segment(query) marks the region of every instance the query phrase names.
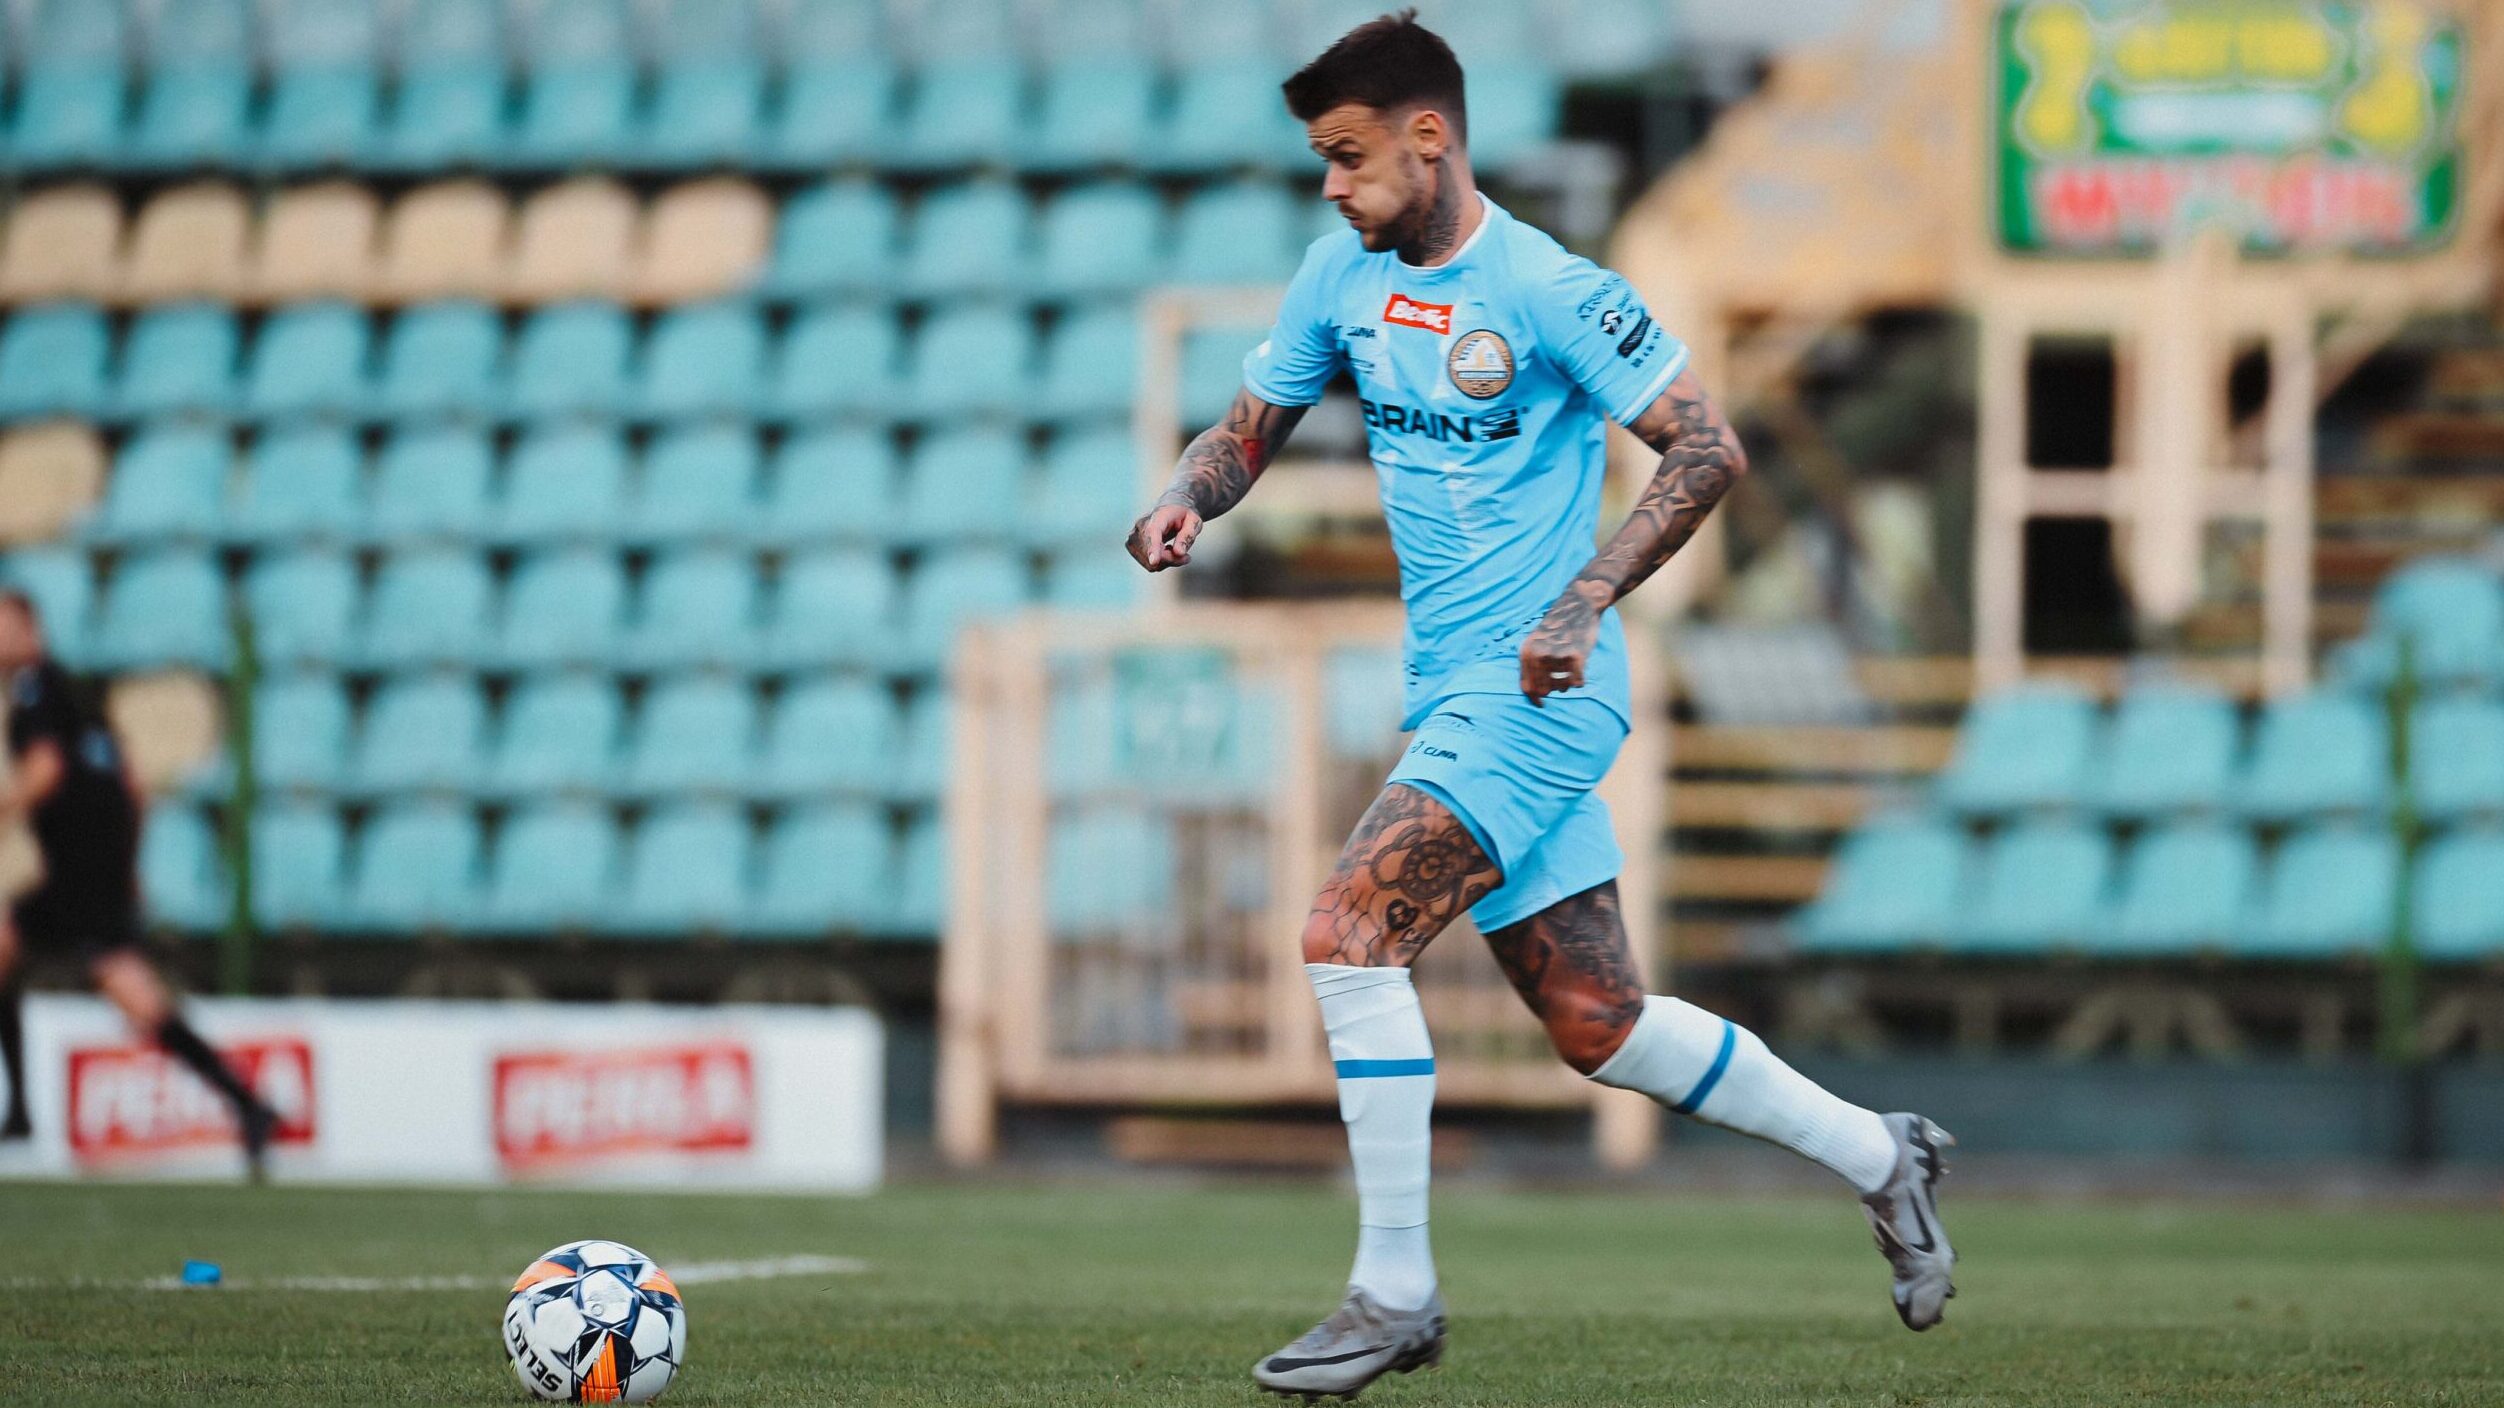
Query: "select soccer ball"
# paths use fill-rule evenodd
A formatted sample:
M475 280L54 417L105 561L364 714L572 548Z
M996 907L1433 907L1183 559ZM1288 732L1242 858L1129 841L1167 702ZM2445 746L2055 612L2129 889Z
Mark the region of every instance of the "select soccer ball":
M649 1257L620 1243L599 1240L571 1242L540 1255L516 1280L503 1316L503 1340L516 1374L534 1397L550 1402L651 1402L667 1388L683 1361L686 1339L685 1312L675 1285Z

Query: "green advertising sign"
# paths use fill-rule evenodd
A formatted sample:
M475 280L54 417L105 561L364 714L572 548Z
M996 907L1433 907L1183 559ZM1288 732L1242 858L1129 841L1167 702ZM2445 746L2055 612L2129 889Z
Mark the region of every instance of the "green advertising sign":
M2147 255L2184 228L2215 225L2238 231L2251 252L2336 251L2403 255L2439 246L2451 236L2461 164L2459 120L2465 42L2458 22L2412 0L2010 0L1996 25L1997 228L2004 248L2037 255Z

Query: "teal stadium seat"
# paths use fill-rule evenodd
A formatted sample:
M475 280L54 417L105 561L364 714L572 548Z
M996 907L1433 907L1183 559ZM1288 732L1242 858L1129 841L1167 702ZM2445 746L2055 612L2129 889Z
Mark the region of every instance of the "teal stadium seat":
M1057 800L1089 796L1117 784L1118 713L1112 684L1091 674L1074 680L1063 678L1054 680L1046 707L1044 772L1048 794Z
M553 550L523 560L514 572L494 652L495 659L506 667L528 670L603 664L614 654L621 633L627 588L624 571L614 550L605 547L581 546Z
M1022 308L1003 304L977 303L944 309L926 320L916 335L909 351L903 399L913 415L945 425L967 417L1009 417L1018 414L1032 395L1035 357L1034 324Z
M2486 696L2450 696L2421 703L2412 713L2409 762L2414 801L2421 815L2440 820L2504 814L2504 705Z
M505 409L510 416L523 419L610 414L626 409L629 387L628 370L634 335L626 311L612 303L575 302L542 309L523 322L514 347L511 383Z
M623 640L623 657L632 667L650 670L742 667L760 655L756 564L749 554L716 548L699 548L661 557L645 573L633 624Z
M179 932L195 934L221 929L228 922L231 899L218 841L205 815L197 806L161 800L148 808L141 837L138 870L147 913L153 922Z
M832 802L793 809L777 818L767 830L753 905L742 927L764 936L794 938L837 932L860 933L872 927L883 905L895 868L892 842L885 819L876 808L859 802Z
M1342 647L1333 650L1324 662L1324 743L1332 757L1371 763L1395 752L1400 747L1405 709L1403 660L1395 648Z
M901 715L896 764L889 778L889 800L908 805L922 805L940 802L946 789L955 716L954 701L943 687L919 690L908 702Z
M1152 58L1153 30L1143 0L1043 0L1025 7L1030 18L1030 47L1056 72L1075 63L1108 56L1146 61Z
M899 469L893 441L885 432L860 428L807 430L784 439L774 457L754 535L765 543L786 548L881 542L890 528Z
M352 658L359 582L354 560L333 549L307 547L261 553L246 570L242 588L245 611L253 624L255 650L264 667L340 663Z
M1027 519L1027 456L1022 439L999 429L941 431L922 442L909 460L894 536L898 542L919 545L1014 541Z
M1028 252L1033 244L1028 201L1018 187L1005 181L986 178L935 188L923 196L911 218L898 282L907 296L961 296L1010 294L1024 287Z
M2083 798L2097 723L2095 702L2074 688L2034 683L1977 700L1963 723L1954 757L1939 779L1938 796L1948 807L1965 813L1996 814L2073 805Z
M339 788L346 774L351 731L351 710L345 689L335 677L317 673L288 673L264 679L254 690L252 706L253 770L263 793L326 792Z
M1796 924L1802 949L1828 953L1891 952L1942 943L1956 929L1967 892L1968 848L1963 832L1951 822L1933 817L1882 817L1855 830L1841 845L1820 897L1800 913Z
M1982 849L1977 866L1972 900L1949 937L1951 951L2037 957L2049 950L2074 950L2096 946L2105 923L2113 846L2104 828L2071 820L2026 821L2005 829Z
M765 658L776 668L794 672L837 666L894 668L893 622L898 608L897 582L882 552L857 548L838 548L798 554L784 562L766 629Z
M1098 51L1056 60L1042 76L1036 116L1019 162L1024 168L1048 174L1137 165L1157 124L1158 76L1153 66L1138 55Z
M2504 834L2485 829L2455 831L2432 842L2419 853L2413 891L2414 942L2420 956L2434 962L2480 961L2504 955Z
M483 304L461 300L408 307L395 318L383 345L373 407L381 417L401 421L458 417L480 418L494 415L503 397L504 331L500 314Z
M1133 292L1158 280L1166 258L1165 215L1161 202L1149 187L1128 181L1105 181L1071 188L1054 199L1041 215L1035 286L1043 295L1064 299Z
M876 922L884 936L894 939L927 941L939 937L947 909L944 827L934 815L917 816L906 827L898 848L893 889Z
M769 117L761 163L784 169L814 171L845 163L882 158L892 138L899 74L890 60L871 52L853 51L834 53L808 53L795 58L786 71L780 101Z
M628 742L622 781L623 789L635 796L658 797L686 794L742 794L752 785L758 735L756 697L743 683L721 677L695 676L658 680L646 694Z
M796 679L780 696L768 719L758 775L759 789L776 798L799 800L836 794L884 796L891 788L901 743L898 714L888 689L876 682L851 674Z
M895 129L896 142L885 163L907 171L934 171L998 165L1008 162L1020 146L1020 133L1027 125L1027 79L1017 59L997 54L942 57L917 69Z
M2135 688L2122 698L2103 734L2089 777L2093 804L2115 817L2139 819L2221 808L2230 797L2239 750L2240 727L2233 702L2212 689L2184 683Z
M1565 74L1589 78L1621 78L1658 69L1672 50L1674 12L1652 0L1570 0L1559 17L1546 27L1550 56Z
M91 652L95 664L105 668L132 669L178 666L213 670L223 668L231 652L224 583L215 561L204 551L168 547L124 556L114 571L102 598Z
M792 322L777 353L767 395L769 413L777 419L800 422L842 415L857 416L889 413L900 389L901 340L894 316L882 306L831 304L804 309Z
M1149 578L1115 540L1089 548L1075 549L1055 556L1046 567L1042 603L1050 607L1086 610L1133 609L1142 604Z
M1181 410L1186 426L1198 429L1220 422L1243 387L1242 360L1264 336L1263 328L1202 328L1185 335L1181 350Z
M784 202L777 217L774 247L762 287L766 296L787 301L872 293L886 286L897 260L898 214L895 199L885 187L867 179L846 179L809 186Z
M2241 957L2326 959L2377 951L2385 944L2393 918L2399 859L2397 844L2387 832L2334 823L2300 830L2281 842L2267 870L2259 899L2236 948Z
M85 526L84 537L105 544L142 544L173 540L201 541L215 537L221 526L234 457L231 439L223 428L173 425L145 429L128 441L115 460L102 502Z
M120 153L121 164L146 170L239 165L251 154L254 143L248 123L254 64L249 0L164 0L145 33L147 75L127 141Z
M368 703L350 771L351 787L364 795L385 797L418 792L468 792L477 785L486 742L486 707L475 681L463 675L430 675L387 681Z
M1137 306L1119 301L1065 312L1051 333L1043 349L1039 403L1031 409L1035 418L1063 421L1127 417L1133 406L1141 332Z
M358 533L364 514L362 455L355 437L344 427L306 424L261 434L243 468L242 478L226 518L225 535L232 540L255 544L345 541Z
M1046 918L1053 935L1064 938L1138 932L1157 924L1170 909L1177 850L1171 826L1131 804L1087 807L1050 828L1045 857Z
M650 33L649 56L655 72L654 90L633 149L639 162L676 168L738 162L760 144L766 76L754 7L745 0L674 0L658 9Z
M646 814L628 841L623 880L608 927L621 934L678 940L692 934L724 934L736 931L747 911L753 841L747 817L731 805L716 803L678 803Z
M669 430L654 440L646 455L639 486L628 513L624 539L633 543L662 544L696 541L744 542L756 533L759 508L757 492L761 455L755 435L745 425L713 424Z
M44 0L35 7L7 150L10 161L24 171L105 165L116 158L123 140L130 38L122 6L89 0Z
M500 541L529 545L584 541L611 542L623 522L627 490L627 448L616 428L587 425L558 425L529 431L517 444L510 459L505 486L492 531Z
M1058 437L1044 455L1030 509L1021 523L1027 543L1042 549L1074 549L1120 544L1146 501L1137 449L1126 431L1108 428Z
M661 315L643 346L634 392L628 404L639 419L666 421L705 416L747 416L759 410L766 367L766 333L762 318L753 306L742 303L718 303L677 309Z
M2142 831L2125 856L2112 918L2097 949L2099 957L2174 957L2230 949L2254 903L2260 866L2258 848L2249 829L2215 820L2193 820L2152 827Z
M0 419L22 420L56 416L95 417L109 406L106 375L111 338L103 313L89 304L37 305L17 311L0 332Z
M2372 811L2381 808L2388 799L2390 759L2387 731L2377 710L2370 702L2327 689L2273 700L2263 709L2238 800L2245 815L2267 822L2296 821L2319 813Z
M61 544L24 547L0 553L0 583L29 595L43 618L48 646L64 661L79 662L87 655L96 595L93 565L86 551Z
M1515 59L1472 65L1467 72L1468 141L1474 169L1498 170L1537 155L1556 135L1562 122L1563 84L1552 68L1535 60Z
M493 450L484 430L447 424L424 428L405 428L391 434L378 455L362 530L368 541L403 545L429 540L467 540L485 531L490 521L489 499L494 469Z
M124 347L121 367L114 387L113 410L120 419L131 420L226 413L236 398L236 373L241 339L237 320L229 308L204 304L172 304L145 309L134 317Z
M256 810L251 822L252 909L258 923L278 930L319 929L334 923L341 913L346 843L341 817L332 807L310 799L265 805Z
M615 160L629 154L638 74L623 0L542 0L523 27L526 70L517 121L498 158L509 167L560 169Z
M601 793L613 783L624 713L617 690L602 675L562 674L526 678L507 700L482 789L492 795L513 798L563 793Z
M352 931L398 936L465 931L478 923L482 894L482 842L478 819L468 808L441 800L389 805L367 821L358 842L341 915L342 926Z
M1247 180L1212 186L1190 197L1182 207L1172 273L1176 282L1210 285L1265 285L1286 283L1295 273L1302 251L1292 202L1286 191L1273 180Z
M2336 673L2368 689L2387 689L2397 677L2402 636L2413 642L2413 667L2420 682L2437 686L2464 683L2491 687L2504 677L2504 583L2494 570L2469 559L2437 556L2417 560L2393 573L2377 591L2367 633L2334 656Z
M905 596L905 609L894 664L904 672L934 672L944 667L958 629L968 623L1015 612L1028 601L1027 570L1017 556L1002 549L950 545L928 554L916 568Z
M381 13L373 0L279 0L267 6L266 52L273 70L267 107L259 128L258 160L266 169L289 170L358 165L372 153L378 139L380 76L377 60Z
M408 670L435 665L474 665L486 656L494 590L486 566L474 550L436 546L408 551L387 558L380 567L368 599L360 638L364 665L386 670Z
M489 860L481 927L501 932L524 934L579 931L591 928L612 909L618 885L619 845L615 818L603 807L584 802L555 802L515 812L502 826Z
M366 401L372 329L363 310L346 304L323 302L293 306L273 312L263 323L247 360L242 399L246 414L263 419L297 416L350 416L362 412Z
M398 8L398 26L389 47L398 68L394 94L373 160L385 169L430 171L481 163L495 156L504 139L507 79L502 6L495 0L431 0Z
M1286 73L1267 59L1221 56L1235 51L1213 47L1201 50L1177 76L1173 101L1162 131L1149 144L1144 162L1152 169L1178 173L1212 173L1246 168L1272 169L1293 165L1317 165L1306 144L1305 129L1285 111L1278 88Z

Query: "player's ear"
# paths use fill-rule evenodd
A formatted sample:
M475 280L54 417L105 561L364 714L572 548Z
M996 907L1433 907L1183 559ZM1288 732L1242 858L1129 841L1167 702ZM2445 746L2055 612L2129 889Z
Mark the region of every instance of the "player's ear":
M1430 162L1440 159L1451 147L1451 129L1442 114L1430 108L1419 108L1411 114L1407 124L1408 134L1413 148L1421 159Z

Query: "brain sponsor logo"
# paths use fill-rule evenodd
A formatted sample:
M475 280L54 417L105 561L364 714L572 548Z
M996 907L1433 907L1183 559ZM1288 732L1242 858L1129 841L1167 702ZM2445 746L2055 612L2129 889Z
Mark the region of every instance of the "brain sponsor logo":
M498 1157L509 1171L524 1172L636 1154L745 1151L755 1143L756 1088L751 1054L744 1045L723 1042L667 1048L506 1053L494 1060L492 1120Z
M1501 335L1489 330L1472 330L1455 341L1447 355L1447 371L1455 387L1470 398L1484 400L1499 395L1510 386L1514 375L1514 360L1509 346Z
M1382 317L1385 322L1429 331L1439 334L1449 334L1452 323L1452 305L1423 303L1394 291L1387 301Z
M194 1074L154 1048L130 1046L72 1048L68 1053L69 1137L72 1154L82 1164L107 1163L232 1144L237 1134L231 1106ZM273 1141L281 1147L310 1145L314 1139L315 1060L310 1044L301 1038L271 1038L222 1045L219 1054L280 1118Z

